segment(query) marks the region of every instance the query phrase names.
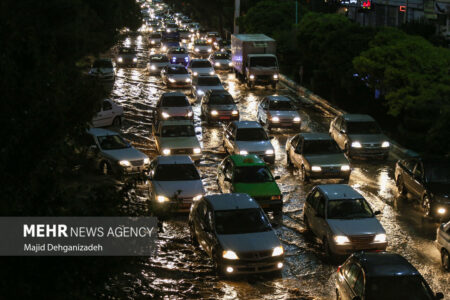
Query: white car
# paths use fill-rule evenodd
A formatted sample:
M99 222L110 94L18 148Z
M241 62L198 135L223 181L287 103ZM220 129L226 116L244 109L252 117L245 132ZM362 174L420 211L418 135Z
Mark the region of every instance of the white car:
M89 72L89 75L103 81L114 81L115 77L115 70L114 65L111 59L99 59L95 60Z
M192 107L187 98L186 95L180 92L167 92L162 94L157 103L153 116L154 123L158 123L160 119L161 120L172 120L176 119L187 120L193 120L194 113Z
M330 256L337 255L348 255L354 252L363 250L368 251L385 250L388 244L385 230L375 216L381 213L379 211L373 212L370 206L362 195L349 186L344 184L317 185L307 196L303 211L304 222L306 229L312 231L322 243L325 253Z
M216 75L198 75L200 76L193 77L192 82L191 94L195 97L196 100L201 100L201 98L205 95L208 90L225 90L218 76Z
M195 128L193 122L189 120L170 120L168 121L161 121L153 127L153 135L155 138L157 151L161 155L167 156L170 155L189 155L194 161L198 162L202 156L202 151L199 140L196 135Z
M223 137L223 147L228 154L241 154L239 155L255 154L265 161L272 164L275 162L275 150L269 139L273 137L269 137L263 128L255 121L232 121L226 128Z
M155 54L150 56L149 61L147 64L147 68L148 72L152 75L160 75L163 68L170 65L170 64L169 60L167 56L163 54Z
M175 155L173 156L158 156L151 162L149 171L150 179L150 195L152 211L159 215L174 212L189 212L193 202L201 199L205 193L200 175L198 171L190 157L186 155Z
M133 147L116 132L99 128L91 128L86 132L91 136L90 141L88 140L89 151L88 156L94 160L95 167L100 170L102 174L107 175L111 174L120 176L121 175L133 175L131 174L141 175L147 172L150 162L148 156Z
M211 54L209 58L209 60L216 70L231 70L233 65L230 57L229 53L225 52L216 52L212 54Z
M215 73L214 68L209 60L205 59L192 59L187 66L188 71L193 77L201 75L214 75Z
M190 87L191 85L191 78L188 72L184 66L182 65L171 65L164 67L161 71L161 76L164 83L169 87Z
M202 56L204 57L211 54L213 50L212 47L211 43L210 45L206 40L195 40L193 44L193 53L198 56Z
M118 127L122 124L123 111L123 107L115 103L109 99L104 99L100 108L100 109L96 115L92 120L93 127L97 127L114 126Z

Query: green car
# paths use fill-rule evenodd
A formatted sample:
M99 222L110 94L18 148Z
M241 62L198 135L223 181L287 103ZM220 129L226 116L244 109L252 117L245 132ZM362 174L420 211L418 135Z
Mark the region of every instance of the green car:
M218 185L222 193L245 193L249 195L259 203L262 208L268 211L272 211L276 214L281 214L282 210L282 196L279 188L275 180L279 179L279 176L274 177L263 160L253 153L248 155L232 155L225 158L219 166L217 179Z

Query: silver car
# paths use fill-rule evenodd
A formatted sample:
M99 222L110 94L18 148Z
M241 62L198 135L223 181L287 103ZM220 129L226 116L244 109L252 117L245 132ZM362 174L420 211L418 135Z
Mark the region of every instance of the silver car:
M346 255L363 250L385 250L388 244L385 230L375 216L381 213L379 211L373 212L370 206L362 195L349 186L344 184L330 184L328 185L319 185L313 188L311 192L307 195L303 210L303 216L306 229L312 231L322 243L324 251L328 256L341 255Z
M201 75L214 75L215 73L214 69L210 61L205 59L192 59L189 63L187 67L188 71L193 77Z
M193 45L193 52L195 55L204 57L209 55L212 53L213 49L212 50L212 45L210 44L205 40L196 40Z
M300 131L301 127L301 119L299 114L289 98L284 96L268 96L264 97L258 107L257 118L260 123L261 124L266 126L268 130L275 127L284 128L291 128Z
M168 92L162 94L157 103L156 108L153 112L153 119L155 124L160 120L172 120L176 119L185 120L193 120L193 115L194 115L192 107L187 98L186 95L180 92Z
M89 72L89 75L103 81L114 81L115 79L115 70L114 65L111 59L99 59L95 60Z
M164 83L169 87L182 87L186 88L191 86L191 78L188 72L183 65L171 65L164 67L161 71L161 76Z
M450 250L450 222L448 222L440 225L440 226L437 230L437 237L435 242L436 246L439 251L441 255L441 262L442 266L446 271L450 271L450 260L449 256Z
M230 57L229 53L225 52L216 52L212 54L211 54L209 58L209 60L216 70L227 70L227 71L231 70L233 65Z
M205 95L208 90L225 90L218 76L216 75L200 75L192 78L192 84L191 93L196 100L201 100L201 98Z
M371 116L359 114L344 114L337 117L331 122L329 132L342 150L350 157L358 157L387 159L390 149L390 144L389 140L382 132L379 126Z

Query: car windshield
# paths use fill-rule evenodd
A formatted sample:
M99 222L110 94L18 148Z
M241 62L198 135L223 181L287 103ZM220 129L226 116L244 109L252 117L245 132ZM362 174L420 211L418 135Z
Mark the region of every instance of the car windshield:
M133 50L134 49L126 48L121 48L119 51L120 54L134 54L137 52Z
M340 153L342 152L335 141L333 140L307 140L304 142L303 149L303 154L306 155L313 155L334 154Z
M347 122L347 133L350 134L380 134L381 132L376 122Z
M185 48L173 48L169 50L169 53L172 54L183 54L187 53L187 52Z
M193 164L159 164L157 167L153 176L153 180L160 181L174 181L195 180L199 180L200 176L197 170Z
M94 68L113 68L113 66L112 61L108 60L98 60L94 62L93 67Z
M208 61L192 61L191 66L193 68L210 68L212 67L210 62Z
M184 96L167 96L162 99L162 101L161 106L166 107L183 107L190 106L190 105L186 97Z
M150 38L156 39L161 38L161 34L155 33L153 34L152 35L151 33Z
M264 129L260 128L241 128L237 130L236 139L238 141L255 141L268 140L268 137Z
M232 234L241 234L261 232L266 232L272 230L272 228L269 221L260 208L253 208L251 209L241 209L222 211L215 211L215 227L217 234L225 235Z
M154 56L150 58L151 62L158 63L162 63L169 62L168 58L166 56L162 55L158 56Z
M217 77L199 77L197 83L198 86L217 86L221 85L220 79Z
M254 183L273 182L274 179L268 168L264 166L249 166L245 167L236 167L234 175L234 182L243 183Z
M217 53L214 55L214 59L229 59L229 57L230 57L228 53Z
M210 96L209 100L209 104L212 105L230 105L234 104L234 101L231 95L229 94L225 94L214 94Z
M341 200L336 200L328 201L327 214L327 219L349 219L368 218L372 218L374 215L369 205L365 199L343 199Z
M183 67L170 67L167 69L167 73L170 74L188 74L188 71Z
M373 277L369 279L366 288L366 299L371 300L375 299L392 300L402 299L415 300L430 300L435 298L427 285L421 277L416 275L410 276L400 276L378 277Z
M194 45L199 46L205 46L210 45L206 42L208 41L202 40L197 40L199 41L195 41Z
M426 177L428 182L433 183L450 183L450 164L442 164L438 165L425 165L425 171Z
M270 101L269 104L269 108L270 110L283 111L288 111L293 110L293 106L291 105L290 101Z
M195 136L195 132L194 127L193 125L166 125L162 127L161 136L164 137L188 137Z
M113 150L129 148L131 147L130 144L125 141L121 136L117 135L108 135L106 136L98 136L97 139L99 143L101 148L104 150Z
M250 61L250 66L253 67L277 67L277 62L275 58L273 57L252 57Z

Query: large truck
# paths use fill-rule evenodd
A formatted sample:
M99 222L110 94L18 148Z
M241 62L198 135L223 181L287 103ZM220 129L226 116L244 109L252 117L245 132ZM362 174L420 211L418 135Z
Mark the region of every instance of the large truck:
M256 85L271 85L272 88L276 88L279 76L279 69L276 54L276 41L273 39L263 34L233 34L231 37L232 61L234 70L236 77L247 84L247 86L251 88Z

